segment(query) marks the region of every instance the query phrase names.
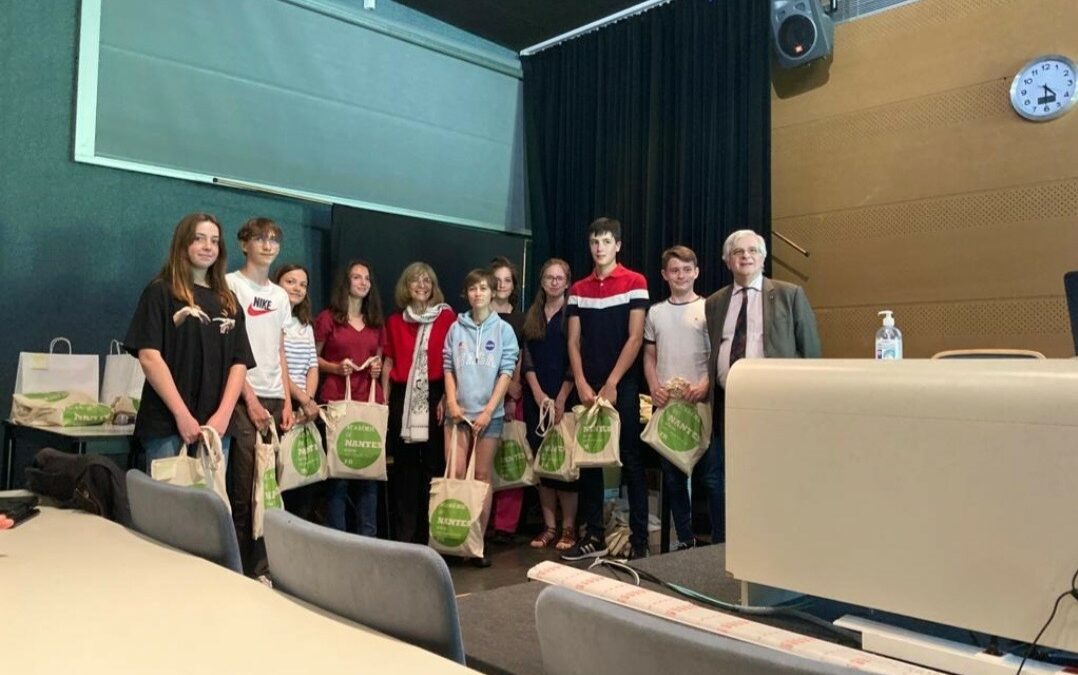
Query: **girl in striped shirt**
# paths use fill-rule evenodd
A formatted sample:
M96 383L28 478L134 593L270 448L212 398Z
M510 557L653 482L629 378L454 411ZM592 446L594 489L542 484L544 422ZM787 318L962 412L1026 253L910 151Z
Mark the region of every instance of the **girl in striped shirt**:
M291 398L304 416L296 422L304 422L318 418L318 407L313 398L318 386L319 370L311 317L311 310L308 292L308 272L302 265L286 264L277 269L274 281L285 290L289 297L292 309L291 317L284 328L284 344Z

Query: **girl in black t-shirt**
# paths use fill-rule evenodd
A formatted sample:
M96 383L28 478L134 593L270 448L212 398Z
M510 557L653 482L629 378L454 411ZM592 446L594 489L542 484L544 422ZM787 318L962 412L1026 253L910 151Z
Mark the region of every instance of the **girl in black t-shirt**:
M167 261L158 276L143 291L125 339L125 348L138 358L147 378L134 429L145 450L147 470L153 460L177 455L182 444L196 443L202 425L213 427L222 437L226 454L229 440L224 435L249 368L254 366L246 333L243 313L223 277L228 257L218 221L207 213L195 213L185 216L175 228Z

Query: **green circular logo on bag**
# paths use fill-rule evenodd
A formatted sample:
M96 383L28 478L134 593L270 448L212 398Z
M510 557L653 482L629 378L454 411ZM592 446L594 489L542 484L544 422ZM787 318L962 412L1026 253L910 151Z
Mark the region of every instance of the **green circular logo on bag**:
M502 480L509 482L516 482L523 478L527 464L527 459L523 447L514 440L501 440L494 459L494 469Z
M291 453L291 461L296 471L304 477L308 477L318 472L321 467L321 456L315 434L306 426L303 431L293 442Z
M264 472L262 478L263 482L263 486L264 505L267 510L273 508L278 509L283 508L283 503L276 479L275 472L275 468L271 467Z
M697 412L695 405L682 401L675 401L659 411L660 417L658 423L658 435L663 444L673 451L684 452L695 450L699 447L702 428L702 422Z
M596 454L602 452L612 437L612 428L613 414L605 408L600 408L595 415L582 418L576 434L576 441L587 454Z
M557 430L551 430L545 438L542 443L539 450L539 464L542 469L549 472L556 472L560 470L565 461L565 444L562 435Z
M62 417L64 426L84 426L99 425L103 424L109 420L111 416L111 408L105 405L88 403L84 404L79 403L68 406L63 410Z
M447 499L437 506L431 516L429 525L431 537L444 546L449 547L457 547L465 542L470 531L471 519L470 511L464 503L455 499Z
M376 429L366 422L358 421L347 425L338 436L336 444L336 452L342 463L349 468L356 470L363 469L371 465L378 459L382 452L382 438Z

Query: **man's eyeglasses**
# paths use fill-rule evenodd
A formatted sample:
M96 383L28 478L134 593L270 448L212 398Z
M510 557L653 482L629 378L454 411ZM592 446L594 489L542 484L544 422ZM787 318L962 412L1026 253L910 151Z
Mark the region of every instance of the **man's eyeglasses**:
M747 248L738 248L731 250L730 255L734 257L740 257L744 255L748 255L752 257L756 257L763 254L763 252L760 248L754 247Z
M268 244L272 246L280 246L281 240L277 236L263 234L252 237L251 240L260 244Z
M560 276L544 275L542 280L546 282L565 282L567 277Z

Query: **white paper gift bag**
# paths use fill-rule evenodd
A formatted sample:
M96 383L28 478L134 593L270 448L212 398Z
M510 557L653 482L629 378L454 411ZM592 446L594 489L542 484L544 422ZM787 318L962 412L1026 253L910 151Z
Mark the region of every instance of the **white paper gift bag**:
M203 426L195 458L188 454L188 446L183 444L177 456L153 460L150 469L152 478L175 485L212 489L224 502L230 513L231 507L227 493L225 474L226 470L225 462L220 435L212 427Z
M386 431L388 424L388 406L375 402L375 383L372 378L368 402L351 401L350 378L346 378L345 400L328 403L321 413L327 432L328 475L332 478L345 478L387 481L386 462ZM371 357L358 370L367 369L376 357Z
M429 545L436 550L446 554L464 557L482 558L484 551L484 532L487 524L484 515L489 513L492 492L489 484L475 479L476 439L474 433L466 473L463 479L451 478L451 471L456 462L457 440L460 424L455 424L452 429L450 456L444 477L432 479L431 483L428 513L430 534Z
M112 340L110 344L110 352L105 358L104 372L101 385L101 402L111 406L116 404L117 400L126 397L130 399L137 411L142 395L145 379L144 372L137 358L129 354L123 352L121 343L117 340Z
M80 392L94 401L99 401L99 357L95 354L73 354L70 341L66 338L58 337L50 341L48 353L20 352L14 394L23 394L53 392ZM67 344L68 353L53 353L58 343Z
M574 437L573 460L577 467L621 466L620 457L620 418L617 411L610 402L598 397L591 407L580 405L574 408L576 425Z

